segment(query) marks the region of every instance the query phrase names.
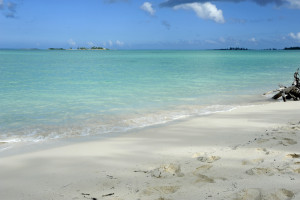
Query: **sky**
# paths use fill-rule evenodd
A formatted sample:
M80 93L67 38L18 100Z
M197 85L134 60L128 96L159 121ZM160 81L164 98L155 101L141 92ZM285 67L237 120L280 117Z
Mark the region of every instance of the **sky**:
M37 48L41 49L54 48L73 48L99 46L112 49L214 49L236 47L254 49L281 48L293 46L300 46L300 0L214 0L210 1L204 0L135 0L0 0L0 48Z

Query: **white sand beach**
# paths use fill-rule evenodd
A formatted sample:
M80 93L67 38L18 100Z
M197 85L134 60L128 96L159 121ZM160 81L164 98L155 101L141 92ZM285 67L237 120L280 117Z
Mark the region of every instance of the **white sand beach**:
M63 145L51 146L23 152L21 147L18 154L6 155L3 151L0 156L0 199L7 200L35 200L48 199L58 200L62 199L69 200L99 199L116 200L183 200L224 199L247 200L272 199L277 200L300 199L300 102L278 102L266 104L239 108L232 111L219 113L198 117L163 125L129 132L120 136L101 139L95 141L75 142L67 142Z

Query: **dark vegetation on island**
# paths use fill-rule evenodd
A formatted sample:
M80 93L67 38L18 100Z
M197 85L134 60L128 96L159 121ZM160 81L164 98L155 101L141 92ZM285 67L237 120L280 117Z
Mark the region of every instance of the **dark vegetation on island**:
M78 47L77 50L109 50L107 48L92 46L94 47L89 48L83 47Z
M48 48L48 50L66 50L63 48Z
M300 47L285 47L284 50L300 50Z
M254 49L243 48L237 47L231 47L227 48L215 49L213 50L232 50L236 51L245 50L256 50ZM300 50L300 47L286 47L282 49L272 48L262 49L265 50L270 50L274 51L279 50Z
M215 49L218 50L249 50L247 48L233 47L229 47L231 48L219 49Z
M262 49L264 50L268 50L275 51L279 49L275 48L269 48L267 49Z
M102 47L101 47L94 46L90 48L84 47L79 47L76 49L71 48L67 49L61 48L48 48L48 50L109 50L109 49Z

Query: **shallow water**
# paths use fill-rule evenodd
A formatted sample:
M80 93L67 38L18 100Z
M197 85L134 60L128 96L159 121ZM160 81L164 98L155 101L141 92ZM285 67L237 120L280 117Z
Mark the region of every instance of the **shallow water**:
M13 142L38 141L59 138L103 134L126 131L131 129L169 122L178 119L234 109L238 105L249 105L268 100L260 94L277 88L278 83L289 85L293 82L293 74L300 64L300 51L168 51L164 50L146 51L60 51L38 50L0 50L0 138L0 142Z

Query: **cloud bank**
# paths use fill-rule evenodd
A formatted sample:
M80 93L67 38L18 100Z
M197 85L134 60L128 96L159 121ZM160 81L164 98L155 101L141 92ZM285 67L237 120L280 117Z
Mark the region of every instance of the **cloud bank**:
M209 2L205 2L207 3L190 3L182 4L175 6L174 7L175 10L182 9L188 10L190 9L194 11L197 15L199 17L203 19L209 19L214 21L218 23L225 23L222 10L218 9L217 8L215 5Z
M237 3L245 1L251 1L261 6L264 6L268 4L274 4L278 6L284 5L288 5L290 8L299 9L300 9L300 0L168 0L160 4L161 7L172 7L183 4L192 3L198 3L217 2L226 2Z
M300 9L300 0L286 0L290 3L290 7L296 9Z
M11 1L7 1L7 2L3 0L0 0L0 10L5 17L10 18L15 18L16 16L16 12L17 4Z
M245 1L250 1L248 0L208 0L167 0L167 1L160 4L161 7L172 7L183 4L192 3L199 3L216 2L228 2L237 3ZM300 8L300 0L249 0L259 5L264 6L268 4L275 4L278 6L286 4L290 5L290 7L295 8Z
M215 2L225 2L238 3L240 2L251 1L261 6L264 6L268 4L274 4L278 6L285 6L289 8L296 9L300 9L300 0L167 0L159 5L161 6L159 7L170 7L176 10L181 9L189 10L193 10L197 15L199 18L212 20L218 23L225 23L225 19L224 19L222 10L217 8L215 4L212 3Z

